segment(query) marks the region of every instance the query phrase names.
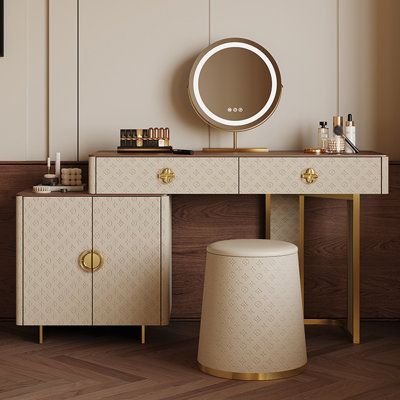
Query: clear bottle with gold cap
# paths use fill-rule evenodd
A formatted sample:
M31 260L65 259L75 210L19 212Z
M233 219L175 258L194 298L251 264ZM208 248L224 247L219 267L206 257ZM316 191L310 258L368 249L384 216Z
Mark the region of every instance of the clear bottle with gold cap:
M323 150L323 151L327 149L329 136L329 128L327 127L327 123L326 121L323 121L319 122L320 126L318 129L318 140L317 145L319 149Z

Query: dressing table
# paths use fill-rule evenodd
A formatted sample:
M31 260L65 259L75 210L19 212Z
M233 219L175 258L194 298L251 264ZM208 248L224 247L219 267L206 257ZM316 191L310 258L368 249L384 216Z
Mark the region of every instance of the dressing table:
M17 325L142 325L143 342L145 325L168 325L171 303L171 219L170 202L174 194L265 194L266 218L266 238L291 241L299 246L301 276L304 285L304 202L306 196L320 196L348 200L349 247L348 264L348 316L345 327L351 335L354 343L360 343L360 194L384 194L388 192L388 157L377 153L365 152L356 155L312 156L300 152L238 153L212 153L198 152L191 156L162 154L156 155L142 155L122 154L112 151L93 153L89 159L89 193L56 193L45 195L23 192L17 198ZM343 324L335 320L305 320L310 324Z
M171 203L174 195L241 194L265 194L266 238L288 241L299 246L301 280L304 297L304 204L306 196L319 196L346 200L348 205L348 316L345 322L334 320L305 320L309 324L340 324L350 333L353 343L360 343L360 194L388 194L388 157L371 151L352 154L309 155L301 151L283 152L268 152L266 148L246 149L237 147L237 132L258 126L271 116L280 101L282 86L278 64L263 47L246 39L233 38L217 42L201 52L193 67L189 81L189 97L198 115L207 123L215 127L233 132L234 145L232 149L205 149L192 155L174 155L170 153L119 153L115 151L102 151L89 155L89 180L88 193L58 193L38 195L28 191L17 195L17 325L40 325L40 340L44 339L42 325L141 325L143 343L146 325L165 325L169 323L171 303Z

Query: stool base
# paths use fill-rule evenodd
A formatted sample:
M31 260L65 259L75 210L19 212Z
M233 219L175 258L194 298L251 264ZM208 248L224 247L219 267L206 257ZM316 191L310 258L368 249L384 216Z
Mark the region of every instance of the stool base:
M298 368L290 370L284 371L275 372L267 373L244 373L224 371L211 368L201 365L203 364L198 363L200 370L206 374L218 377L227 379L240 380L245 380L249 381L252 380L265 381L281 379L288 378L300 374L306 368L306 364Z

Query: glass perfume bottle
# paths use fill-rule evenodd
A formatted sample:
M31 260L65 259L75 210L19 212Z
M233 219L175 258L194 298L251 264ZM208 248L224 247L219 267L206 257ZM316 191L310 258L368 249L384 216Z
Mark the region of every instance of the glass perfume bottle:
M320 124L320 127L318 129L318 148L322 150L327 150L328 146L329 132L329 128L327 127L327 123L326 121L322 121L318 124Z

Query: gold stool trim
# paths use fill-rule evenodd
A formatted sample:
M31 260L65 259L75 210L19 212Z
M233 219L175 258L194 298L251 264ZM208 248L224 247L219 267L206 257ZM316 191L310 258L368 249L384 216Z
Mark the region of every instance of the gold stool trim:
M299 374L305 370L306 364L298 368L290 370L266 373L244 373L225 371L214 369L203 365L198 363L201 371L207 374L222 378L228 379L239 380L257 380L262 381L282 379L291 377Z

